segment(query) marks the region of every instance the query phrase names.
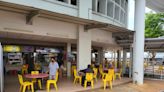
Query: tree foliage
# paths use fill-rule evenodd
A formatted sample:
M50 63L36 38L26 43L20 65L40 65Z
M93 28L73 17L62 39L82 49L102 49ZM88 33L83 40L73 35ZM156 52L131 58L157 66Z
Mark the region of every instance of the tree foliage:
M154 13L148 13L150 14L146 14L145 27L145 37L148 38L154 38L162 36L164 36L164 13L152 14Z

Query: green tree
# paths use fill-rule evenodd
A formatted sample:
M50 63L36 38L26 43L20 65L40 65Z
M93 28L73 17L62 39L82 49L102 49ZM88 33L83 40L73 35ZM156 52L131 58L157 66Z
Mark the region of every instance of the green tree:
M145 37L148 38L154 38L162 36L164 36L164 28L163 30L164 24L164 13L159 13L155 14L151 13L147 13L149 14L146 14L145 27Z

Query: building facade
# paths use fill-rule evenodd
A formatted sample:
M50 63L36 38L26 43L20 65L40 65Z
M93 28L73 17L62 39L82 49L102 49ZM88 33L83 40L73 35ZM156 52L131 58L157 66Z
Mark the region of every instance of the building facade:
M119 50L124 48L118 45L115 39L112 34L116 32L116 34L129 31L127 27L128 0L0 0L0 40L1 44L23 44L32 45L51 46L62 45L67 48L67 52L71 52L71 45L75 44L75 46L77 49L77 68L80 70L86 68L88 64L91 64L91 54L92 46L98 47L102 48L100 52L104 53L102 51L107 49L114 50ZM137 42L135 45L136 47L140 43L139 40L144 40L142 36L140 39L141 34L143 36L143 31L144 26L139 27L143 21L138 21L141 19L136 19L138 26L135 30L136 31ZM144 0L136 0L136 9L144 8L145 6ZM143 53L142 49L135 50L136 51L137 60ZM143 11L136 10L136 14L140 14L136 17L143 19L143 15L139 17L141 13L144 14ZM135 70L138 65L136 62L134 69L136 74L136 72L141 76L143 72L139 73L142 69L140 70ZM70 70L70 64L71 63L67 62L67 69ZM138 81L138 74L137 77L133 77L135 81ZM70 71L68 71L67 75L70 76ZM142 85L143 76L140 80ZM101 57L100 62L103 58L103 56L98 56ZM137 62L142 66L142 62ZM140 46L143 48L143 42ZM143 5L138 5L138 2ZM141 53L137 53L138 51ZM142 57L140 60L142 61Z

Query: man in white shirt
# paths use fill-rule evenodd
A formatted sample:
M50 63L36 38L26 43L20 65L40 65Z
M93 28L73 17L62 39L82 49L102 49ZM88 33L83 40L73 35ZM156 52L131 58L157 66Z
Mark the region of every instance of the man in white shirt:
M49 65L49 79L55 79L56 72L58 72L59 66L55 59L55 57L51 57L51 61Z

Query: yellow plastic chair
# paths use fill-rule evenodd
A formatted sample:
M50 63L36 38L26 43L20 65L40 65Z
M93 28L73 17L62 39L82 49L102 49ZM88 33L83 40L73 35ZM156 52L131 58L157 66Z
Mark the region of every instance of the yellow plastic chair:
M100 78L104 78L105 73L104 73L102 68L99 68Z
M52 80L47 80L47 92L51 91L50 90L50 86L52 83L57 91L58 89L57 85L58 77L59 73L57 72L56 71L55 79L54 80L50 79Z
M108 69L108 74L110 74L111 75L113 80L115 80L115 78L114 69Z
M97 82L97 77L98 69L97 68L93 68L94 73L93 77Z
M105 74L105 78L101 79L103 80L104 88L105 91L106 87L106 86L108 82L111 90L112 88L112 74Z
M159 66L157 71L159 72L157 73L162 73L163 69L164 70L162 65Z
M79 81L81 85L81 83L82 77L77 74L77 70L75 68L74 71L74 82L73 82L75 85L76 81Z
M94 87L94 82L93 77L93 73L86 73L86 75L84 83L84 88L86 88L87 84L87 82L91 82L91 85L93 89Z
M74 69L78 69L77 68L74 64L72 67L71 65L71 74L74 75Z
M18 74L18 77L20 85L20 91L19 92L25 92L26 91L26 87L31 87L31 91L34 92L34 87L32 82L26 81L24 83L22 75ZM23 87L23 91L22 90Z
M28 73L28 65L23 65L21 71L22 74Z
M117 75L119 79L121 79L122 69L119 69L119 72L116 72L115 75L115 80L117 77Z
M33 78L32 81L34 83L38 82L39 88L42 89L41 80L42 79L39 79ZM34 75L40 74L39 73L39 71L31 71L31 74Z

